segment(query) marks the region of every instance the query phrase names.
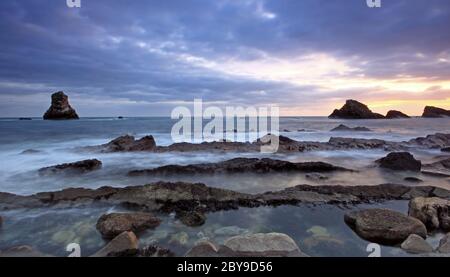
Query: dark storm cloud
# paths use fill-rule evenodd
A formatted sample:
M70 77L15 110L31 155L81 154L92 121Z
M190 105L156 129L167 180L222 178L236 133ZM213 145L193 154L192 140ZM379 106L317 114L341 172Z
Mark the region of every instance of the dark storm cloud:
M402 75L440 80L449 80L450 68L447 60L450 55L450 2L446 0L384 0L382 9L369 9L364 0L333 1L321 0L266 0L170 0L166 1L136 0L131 1L109 0L82 0L82 9L68 9L64 0L45 1L39 0L12 1L4 0L0 4L0 116L14 115L25 110L31 115L40 115L49 100L37 100L54 90L65 89L71 93L89 115L103 115L124 106L137 114L152 114L170 111L170 102L187 101L202 97L204 101L240 104L261 104L276 103L288 106L300 100L304 103L315 103L334 97L339 91L324 93L321 86L283 80L271 80L258 76L248 76L231 73L224 67L228 61L251 62L271 58L289 61L297 57L317 53L325 53L358 69L356 73L372 78L389 79ZM109 99L111 107L103 110L87 105L100 99ZM153 103L161 103L167 110L140 111ZM36 106L24 102L28 99L36 100ZM352 71L342 74L351 78ZM352 94L341 93L342 99Z

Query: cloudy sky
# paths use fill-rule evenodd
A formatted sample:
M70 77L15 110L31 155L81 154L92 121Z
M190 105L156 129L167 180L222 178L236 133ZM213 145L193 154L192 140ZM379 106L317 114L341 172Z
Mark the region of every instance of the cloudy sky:
M201 98L208 105L224 106L249 105L259 106L279 105L283 115L328 115L350 97L368 104L373 110L383 113L390 109L399 109L412 115L419 115L426 103L450 109L450 0L382 0L382 8L368 9L365 0L258 0L82 0L82 8L69 9L65 0L1 0L0 5L0 117L41 116L49 106L50 93L63 90L69 94L71 102L81 116L146 116L169 115L173 107L190 103L196 98Z

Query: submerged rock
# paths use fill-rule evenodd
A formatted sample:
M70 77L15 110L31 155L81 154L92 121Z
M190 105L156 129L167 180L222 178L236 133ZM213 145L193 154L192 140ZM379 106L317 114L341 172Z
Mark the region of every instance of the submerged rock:
M314 181L318 181L330 179L328 177L322 174L318 173L310 173L305 175L306 178Z
M424 181L420 179L415 177L405 177L404 180L405 181L413 183L421 183Z
M174 244L176 244L180 246L183 246L187 244L189 240L189 235L185 232L178 232L180 233L173 234L170 239L169 242L169 243Z
M236 158L227 161L216 163L211 163L188 165L184 166L176 165L169 165L152 169L130 171L129 175L133 176L146 174L149 175L155 174L156 175L192 174L234 173L259 173L282 172L319 172L342 171L350 171L350 170L322 162L315 162L293 163L287 161L277 160L266 158L262 159L252 158Z
M407 144L411 146L419 146L429 148L442 148L447 146L450 145L450 134L438 133L432 135L428 135L425 137L421 137L410 140Z
M356 127L352 128L342 124L337 127L331 130L331 132L342 131L350 131L365 132L369 132L372 131L368 128L364 127Z
M395 152L388 154L386 157L376 161L380 166L380 167L389 169L394 170L404 170L415 171L417 172L421 170L421 161L415 159L410 153L406 152Z
M411 234L401 245L401 248L407 252L409 253L416 254L429 253L433 252L433 250L432 246L421 237L415 234Z
M426 106L428 107L425 107L422 117L431 118L450 117L450 110L446 110L441 108L430 106Z
M66 173L84 173L96 170L101 169L102 165L102 162L96 159L93 159L89 160L85 160L77 162L71 163L67 163L59 165L43 168L39 169L39 174L43 175L47 174Z
M415 234L420 236L426 239L427 233L425 225L417 219L392 210L384 209L368 209L362 211L352 212L345 215L345 222L362 238L372 242L389 245L393 245L401 243L407 239L410 235Z
M206 221L206 217L203 213L195 211L190 212L182 211L181 211L176 214L176 218L180 220L184 225L192 227L199 226L203 225Z
M94 257L106 257L114 253L119 253L125 251L138 249L139 242L136 236L133 232L123 232L112 240L104 247L93 255L91 256Z
M155 228L161 224L161 220L150 213L112 213L102 215L97 222L96 226L97 230L101 233L103 237L107 238L111 238L116 236L126 231L131 231L137 233L143 231L147 229L151 229Z
M437 250L440 253L449 254L450 252L450 233L449 233L443 237L440 241L439 246Z
M302 243L302 248L309 254L315 257L320 255L324 253L328 256L334 257L341 256L348 256L349 251L346 246L346 245L343 241L333 237L329 236L319 236L315 235L317 236L312 236L305 239Z
M390 110L390 112L389 110L386 116L386 119L395 119L406 118L410 118L409 116L399 111L394 110Z
M123 251L117 252L112 252L108 254L108 257L174 257L175 255L171 250L157 246L153 245L151 245L146 247L137 249L128 249Z
M418 219L425 224L430 231L441 229L445 231L450 231L450 201L436 197L429 198L423 197L419 197L412 199L409 203L409 215L413 217Z
M50 257L50 256L34 249L33 248L33 247L26 245L22 245L24 246L16 246L0 252L0 257L20 258L43 257Z
M47 111L43 116L44 120L60 120L79 119L79 118L75 110L71 107L69 103L68 96L63 93L65 92L59 91L61 92L54 93L51 98L52 98L52 102L50 107Z
M185 257L218 257L220 256L218 247L211 242L203 240L198 242L185 254Z
M33 149L27 149L21 152L22 155L32 154L36 154L41 153L41 151Z
M357 101L353 100L347 100L345 105L340 109L336 109L329 117L330 118L353 119L380 119L384 118L384 116L380 114L374 113L365 105Z

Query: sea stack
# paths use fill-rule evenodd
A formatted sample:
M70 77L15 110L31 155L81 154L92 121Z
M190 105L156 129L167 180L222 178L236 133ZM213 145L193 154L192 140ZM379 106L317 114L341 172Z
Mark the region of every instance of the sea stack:
M386 118L389 119L395 119L406 118L410 118L409 116L399 111L393 110L391 110L387 113Z
M450 110L446 110L444 109L431 106L426 106L423 113L422 117L429 118L437 118L446 117L450 117Z
M68 97L64 92L60 91L53 94L51 98L52 98L52 102L50 107L47 111L43 116L44 120L68 120L79 119L79 118L75 110L70 106L69 102Z
M381 119L386 118L382 115L377 113L372 112L367 106L355 100L347 100L345 105L340 109L336 109L329 117L329 118L336 119Z

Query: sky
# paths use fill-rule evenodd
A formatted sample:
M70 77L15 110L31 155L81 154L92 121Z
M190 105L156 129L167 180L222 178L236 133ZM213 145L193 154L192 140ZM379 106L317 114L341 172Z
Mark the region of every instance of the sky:
M355 99L365 103L374 111L384 113L393 108L412 115L421 115L425 104L450 109L450 0L382 0L382 8L368 8L365 0L135 0L81 0L82 8L68 8L65 0L1 0L0 5L0 117L41 116L49 106L51 93L62 90L68 94L72 105L80 116L169 116L174 107L190 105L194 99L202 99L205 106L278 106L283 116L305 115L316 116L329 115L334 109L342 106L346 99Z

